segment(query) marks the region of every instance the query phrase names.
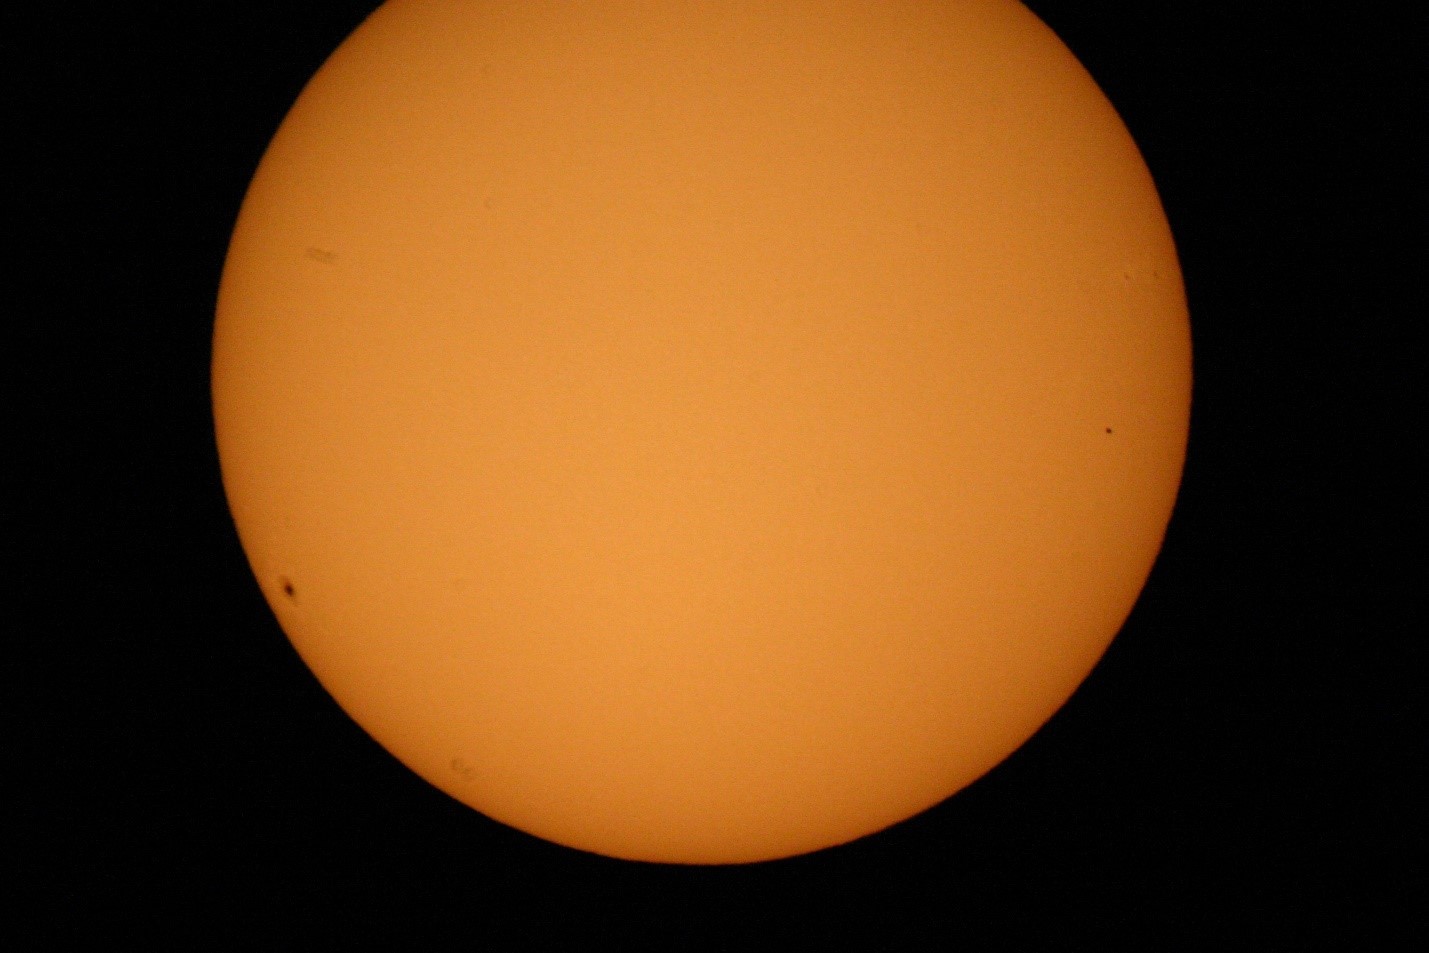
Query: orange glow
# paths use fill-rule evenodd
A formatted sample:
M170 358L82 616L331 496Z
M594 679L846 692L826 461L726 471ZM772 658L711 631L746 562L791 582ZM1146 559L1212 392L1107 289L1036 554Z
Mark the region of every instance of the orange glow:
M1071 54L1031 13L1013 0L543 3L392 0L356 31L308 85L264 156L242 208L220 287L212 386L224 484L254 574L297 650L342 707L396 757L443 791L497 820L562 844L623 858L723 864L793 855L858 838L931 807L989 770L1035 732L1081 683L1124 621L1157 554L1180 479L1189 411L1191 344L1176 253L1151 179L1119 118Z

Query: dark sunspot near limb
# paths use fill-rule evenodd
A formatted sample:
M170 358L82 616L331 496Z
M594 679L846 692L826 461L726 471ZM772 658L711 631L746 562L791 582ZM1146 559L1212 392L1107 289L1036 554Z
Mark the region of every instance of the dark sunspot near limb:
M295 599L295 588L291 580L286 577L280 577L279 582L283 593L290 599Z

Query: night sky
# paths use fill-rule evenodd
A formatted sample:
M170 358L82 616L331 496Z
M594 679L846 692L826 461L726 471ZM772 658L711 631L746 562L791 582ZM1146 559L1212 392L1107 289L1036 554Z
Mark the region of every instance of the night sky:
M264 603L234 534L219 479L208 397L210 332L223 255L244 190L269 139L309 76L376 5L372 0L208 0L202 3L46 3L0 13L14 75L5 152L30 170L7 178L12 239L5 330L15 394L5 534L12 547L5 706L12 752L3 854L20 886L0 935L9 949L129 936L188 949L430 946L582 949L604 939L623 949L824 949L852 937L851 949L1163 948L1189 937L1263 950L1301 949L1342 936L1369 950L1402 930L1423 887L1423 825L1408 812L1408 774L1424 749L1411 741L1408 674L1420 651L1408 607L1422 578L1392 538L1408 527L1408 467L1423 426L1408 417L1409 333L1426 312L1394 285L1423 270L1423 220L1409 232L1408 141L1423 137L1423 108L1410 115L1410 37L1424 22L1364 5L1330 16L1283 3L1041 0L1027 4L1063 37L1118 108L1156 178L1181 254L1193 324L1196 384L1188 467L1163 550L1136 609L1100 666L1049 725L990 775L930 812L855 844L751 868L680 868L619 862L548 844L485 819L409 773L341 712L298 659Z

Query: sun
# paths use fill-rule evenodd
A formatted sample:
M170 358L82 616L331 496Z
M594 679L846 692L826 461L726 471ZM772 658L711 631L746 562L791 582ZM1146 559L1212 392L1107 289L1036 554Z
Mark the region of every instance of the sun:
M371 16L318 71L274 137L243 203L222 278L214 342L213 399L224 484L251 567L292 643L337 702L387 750L442 791L496 820L564 845L621 858L680 863L746 863L813 851L876 832L950 797L1014 751L1066 701L1118 632L1154 563L1177 492L1186 444L1191 376L1189 325L1174 244L1151 177L1119 117L1077 60L1039 20L1013 0L534 4L391 1Z

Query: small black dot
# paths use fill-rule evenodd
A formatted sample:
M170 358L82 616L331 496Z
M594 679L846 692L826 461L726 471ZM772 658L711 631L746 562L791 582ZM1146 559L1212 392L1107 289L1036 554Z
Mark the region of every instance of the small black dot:
M1109 427L1105 428L1105 434L1111 434L1113 433L1113 429Z
M292 582L285 577L280 579L282 590L287 597L292 598L295 596L295 588Z

